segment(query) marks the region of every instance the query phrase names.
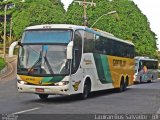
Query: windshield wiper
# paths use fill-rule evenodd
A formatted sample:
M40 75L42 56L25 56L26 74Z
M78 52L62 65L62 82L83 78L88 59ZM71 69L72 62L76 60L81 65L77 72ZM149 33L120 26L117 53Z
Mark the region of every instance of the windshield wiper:
M43 52L44 50L42 46L42 52L40 52L38 60L35 62L28 72L29 75L30 73L37 64L40 64L38 65L40 70L40 74L41 74L42 68L41 69L42 60L42 56L44 59L44 63L45 61L50 73L53 74L54 74L54 73L50 64L48 61L47 56L46 58L47 50L44 57L43 54Z
M45 49L45 56L41 55L44 57L44 63L45 61L50 73L53 74L54 74L54 73L50 64L46 56L47 54L47 48L46 50L44 45L43 47L42 45L42 54L44 50Z
M53 71L50 64L49 63L47 57L46 59L46 55L44 58L48 68L50 73L53 74L55 73Z
M41 70L42 57L42 52L40 52L39 58L37 60L29 70L28 72L28 76L30 73L37 64L39 63L40 65L39 66Z

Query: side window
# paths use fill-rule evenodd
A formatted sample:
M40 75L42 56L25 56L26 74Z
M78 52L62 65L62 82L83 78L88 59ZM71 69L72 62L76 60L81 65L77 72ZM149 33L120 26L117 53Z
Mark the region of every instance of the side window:
M85 31L84 38L84 53L92 53L94 49L94 44L95 38L94 40L94 35L95 34L91 33Z
M113 55L113 54L114 50L113 52L114 48L113 50L114 45L113 40L112 40L108 38L107 39L107 43L105 48L107 49L107 54L109 55Z
M106 47L105 44L106 46L106 42L105 37L100 36L101 45L100 52L101 50L101 54L106 54L107 51L105 47Z
M101 50L101 46L102 44L101 43L100 36L96 35L95 45L94 52L97 53L102 53L100 52Z
M105 53L104 45L105 45L103 37L96 35L95 46L95 53L103 54L103 51Z
M82 40L81 31L77 30L78 31L75 31L73 43L74 43L73 52L73 56L72 69L72 73L75 73L77 70L80 64L82 53Z

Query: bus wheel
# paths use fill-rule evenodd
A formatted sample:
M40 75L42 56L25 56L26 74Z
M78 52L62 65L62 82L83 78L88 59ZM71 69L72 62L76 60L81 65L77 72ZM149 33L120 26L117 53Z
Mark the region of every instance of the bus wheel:
M120 92L122 92L126 90L126 85L123 79L122 78L120 85L120 86L118 90Z
M153 77L153 75L150 80L147 81L147 83L152 83Z
M84 84L83 92L80 97L82 98L80 99L84 99L88 98L89 95L91 90L91 85L90 81L86 80Z
M48 98L48 94L39 94L39 98L42 100L46 100Z
M142 83L142 77L140 77L140 79L139 83Z

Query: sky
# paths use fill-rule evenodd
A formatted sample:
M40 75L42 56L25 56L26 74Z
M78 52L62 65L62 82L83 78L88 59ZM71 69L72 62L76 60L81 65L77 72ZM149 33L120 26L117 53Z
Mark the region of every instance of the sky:
M158 38L157 43L158 45L157 46L160 51L160 16L159 12L160 14L160 0L132 0L136 3L134 4L137 4L139 8L142 12L145 16L146 15L147 18L150 23L151 30L157 35L156 37ZM74 0L62 0L60 1L64 4L64 8L67 9L68 5ZM82 1L84 0L80 0Z

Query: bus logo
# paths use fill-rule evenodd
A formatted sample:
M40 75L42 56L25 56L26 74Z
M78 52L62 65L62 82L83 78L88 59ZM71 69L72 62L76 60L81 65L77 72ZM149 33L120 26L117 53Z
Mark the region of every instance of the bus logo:
M114 58L113 62L113 66L118 66L122 67L126 66L126 61L120 60L115 60Z
M81 83L80 79L77 83L76 81L74 85L72 85L75 91L77 91L80 83Z

